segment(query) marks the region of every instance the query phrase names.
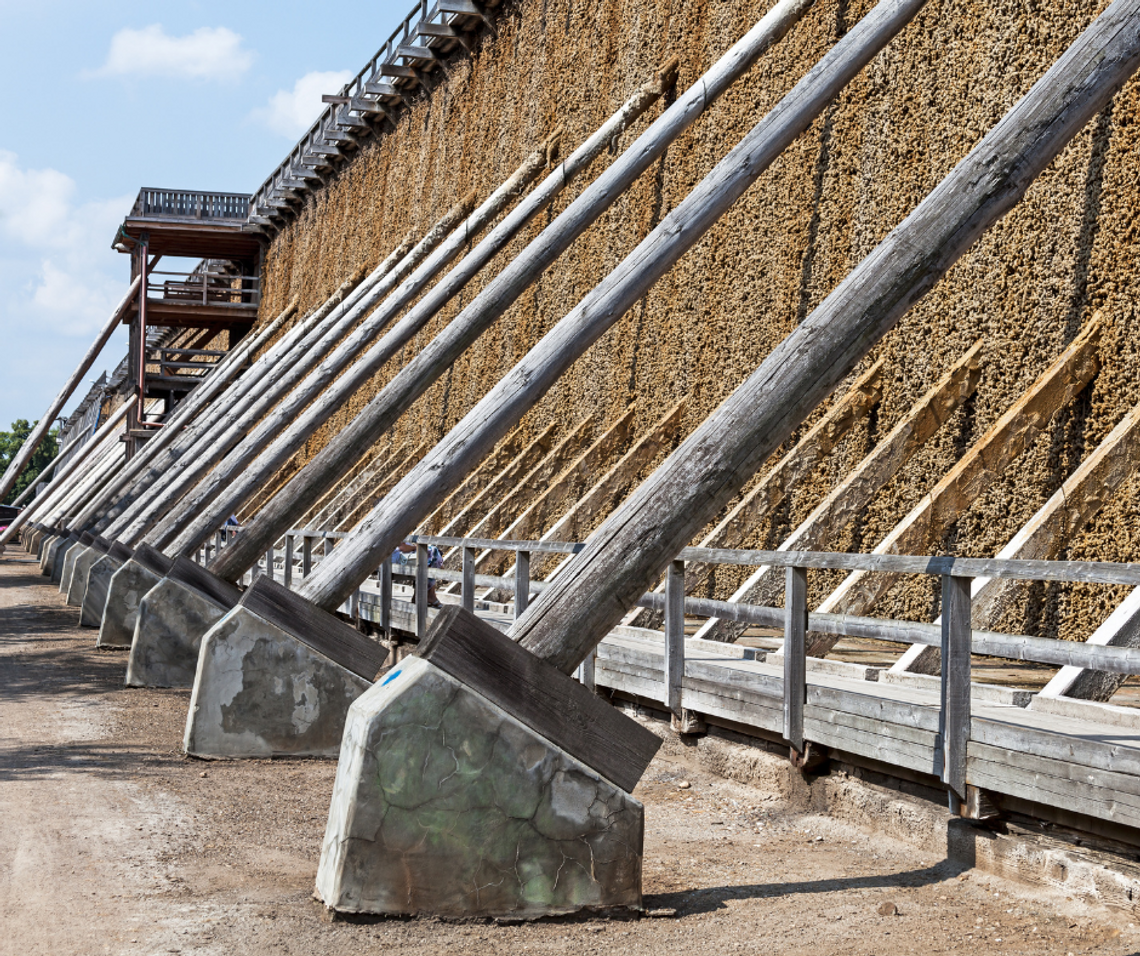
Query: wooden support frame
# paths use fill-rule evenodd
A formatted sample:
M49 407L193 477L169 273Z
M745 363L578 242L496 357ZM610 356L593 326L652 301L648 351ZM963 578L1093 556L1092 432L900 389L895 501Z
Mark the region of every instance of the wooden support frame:
M793 759L805 755L804 730L804 709L807 693L806 664L806 637L808 620L807 597L807 572L806 568L792 567L785 570L785 597L784 710L784 736L793 751Z
M966 351L910 409L888 434L816 507L779 547L779 551L806 551L823 550L946 422L976 390L981 378L982 340ZM740 603L770 603L777 586L777 576L770 566L761 566L754 571L728 600ZM741 623L712 618L699 629L696 636L708 640L733 641L746 629Z
M943 766L942 779L960 803L966 799L967 742L970 736L971 710L971 578L946 575L942 577L942 643L943 647L942 662L940 729L943 746Z
M1099 312L1050 366L1021 397L954 466L871 553L878 554L923 553L1007 468L1051 421L1054 414L1082 391L1099 368L1097 353L1101 329ZM898 579L897 575L856 572L848 576L818 609L822 612L841 612L859 615L867 613ZM811 635L808 653L823 657L837 642L833 636Z

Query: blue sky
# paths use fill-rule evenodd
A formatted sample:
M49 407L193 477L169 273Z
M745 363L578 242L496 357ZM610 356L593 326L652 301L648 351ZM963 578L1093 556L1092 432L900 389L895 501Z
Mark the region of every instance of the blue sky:
M206 2L127 4L97 0L0 0L0 362L0 431L17 418L39 418L123 295L129 276L128 257L110 250L113 234L141 186L252 192L268 175L321 111L320 94L334 92L367 62L413 6L412 0L357 2ZM96 364L89 379L116 365L126 352L125 332L119 331Z

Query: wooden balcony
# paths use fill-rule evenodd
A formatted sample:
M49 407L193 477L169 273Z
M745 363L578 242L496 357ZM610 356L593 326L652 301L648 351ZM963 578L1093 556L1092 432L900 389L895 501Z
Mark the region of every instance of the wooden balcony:
M124 221L116 242L124 236L135 243L145 237L151 254L185 257L256 261L260 251L261 241L255 227L251 230L248 217L251 197L246 194L162 189L145 187L139 193L134 205Z

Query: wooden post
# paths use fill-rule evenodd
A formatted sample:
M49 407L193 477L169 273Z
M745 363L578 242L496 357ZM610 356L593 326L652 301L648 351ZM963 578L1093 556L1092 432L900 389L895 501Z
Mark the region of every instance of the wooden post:
M302 533L302 580L306 579L311 575L313 566L312 557L312 536L307 533Z
M784 737L789 743L795 755L801 757L805 754L804 733L804 708L806 701L806 637L808 617L807 600L807 572L805 568L792 567L786 569L784 659Z
M528 606L530 585L530 562L531 552L520 550L516 552L514 574L514 616L515 620L522 616Z
M416 619L416 630L417 638L422 640L427 632L428 602L428 570L429 552L427 544L417 543L416 548L415 591L414 595Z
M967 744L970 732L971 694L971 579L944 574L942 578L942 663L940 728L943 750L943 766L942 779L960 803L966 797L966 776Z
M683 687L685 664L685 634L684 599L685 561L675 560L669 564L666 576L666 606L664 628L664 678L666 694L666 706L678 721L683 720Z
M391 614L392 610L393 590L392 565L390 556L381 564L380 573L381 597L381 627L385 638L390 640L392 633Z
M578 681L584 686L591 690L596 689L596 656L592 653L580 663L576 677L577 676Z
M272 580L274 580L275 571L274 566L274 546L270 545L265 554L265 574Z
M348 591L369 572L377 558L415 528L481 458L556 383L565 370L610 328L704 235L798 135L803 132L846 85L914 17L925 0L881 0L878 5L847 33L771 112L753 128L679 205L596 287L506 374L353 532L341 554L304 585L301 594L325 610L337 608ZM389 390L407 376L419 378L423 370L416 364L456 327L454 321L435 341L401 371L369 407L377 409ZM837 376L829 376L818 389L795 388L813 403L796 411L792 428L825 396L850 366L844 361ZM657 553L662 566L687 543L687 538ZM360 438L351 424L321 454L346 438L356 444ZM498 279L527 266L525 252L501 272ZM498 285L494 282L472 304L471 309ZM781 361L802 370L777 348ZM760 464L749 454L750 475ZM578 654L567 674L584 657ZM638 593L651 582L639 581ZM781 441L788 432L781 426ZM633 604L632 592L625 609Z
M568 674L636 602L669 561L723 507L773 451L849 371L983 234L1019 200L1031 183L1135 71L1140 62L1140 0L1115 0L1031 90L880 245L770 354L760 366L597 531L509 634L533 652ZM873 23L878 7L839 42L864 43L861 31ZM305 596L324 594L338 568L330 567L321 581L314 579ZM669 220L683 209L684 202L662 224L670 230L678 226ZM430 454L424 462L440 468L440 458ZM475 412L489 414L482 402ZM494 389L488 397L502 401Z
M295 540L295 536L288 533L285 537L285 549L283 579L283 585L287 588L292 588Z
M61 390L52 401L16 454L0 477L0 502L6 497L49 431L54 426L56 418L101 352L123 317L131 307L133 299L141 286L144 277L138 276L130 285L126 294L120 302Z
M461 594L462 606L466 611L474 612L475 572L475 550L470 547L462 547L462 587Z

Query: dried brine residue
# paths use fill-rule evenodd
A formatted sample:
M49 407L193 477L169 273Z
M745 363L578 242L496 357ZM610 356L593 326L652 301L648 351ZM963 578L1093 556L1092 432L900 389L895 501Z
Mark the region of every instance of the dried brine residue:
M688 398L677 439L694 429L967 153L1099 13L1106 3L955 2L932 0L686 256L572 367L522 422L531 439L553 421L566 430L592 411L598 432L634 403L636 434L643 434L682 397ZM976 340L983 339L984 370L976 393L828 547L870 551L1052 362L1097 310L1102 310L1101 370L1091 383L926 551L981 556L998 552L1140 398L1140 359L1134 301L1140 278L1136 215L1140 166L1138 83L1132 81L1039 178L1019 206L992 229L863 361L886 358L883 402L785 502L756 526L744 546L775 547ZM679 89L685 89L765 12L768 4L754 0L518 0L501 4L473 52L454 54L395 128L370 139L273 239L265 262L263 323L299 295L302 313L316 307L354 269L379 263L410 229L420 234L469 189L485 198L557 126L563 127L562 153L569 154L672 55L681 58ZM675 143L406 414L385 440L394 451L435 443L671 210L872 4L820 0L794 29ZM431 338L661 112L661 102L575 182L312 440L295 464L309 460ZM1082 639L1123 595L1120 589L1026 584L998 627ZM1140 525L1133 483L1124 485L1056 557L1129 561L1140 556ZM913 579L895 589L874 612L929 620L938 604L935 580ZM839 578L821 573L812 577L812 600L821 601ZM722 568L711 589L724 597L742 578Z

